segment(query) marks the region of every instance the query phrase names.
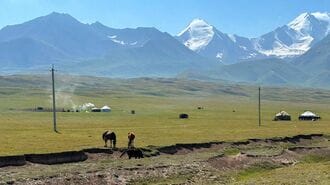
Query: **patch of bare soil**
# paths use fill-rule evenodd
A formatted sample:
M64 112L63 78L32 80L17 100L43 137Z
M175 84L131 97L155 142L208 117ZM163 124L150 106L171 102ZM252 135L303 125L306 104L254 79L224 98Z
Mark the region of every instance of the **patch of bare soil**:
M120 155L121 155L123 151L120 151L116 150L118 151L113 151L113 153L112 154L98 153L87 153L88 158L87 161L98 161L98 160L107 158L112 157L110 158L114 160L118 160L120 159ZM121 158L125 159L124 158L126 159L128 157L124 156Z
M283 149L283 152L279 155L270 156L254 155L249 155L240 153L234 156L218 156L207 159L211 166L220 170L237 170L246 168L254 164L265 162L272 163L279 166L283 166L294 165L300 161L306 156L313 155L321 156L326 156L330 158L330 147L291 147L293 148Z
M157 183L168 184L227 184L233 179L228 176L232 171L239 171L247 168L253 165L267 162L282 167L293 165L299 162L307 155L321 155L330 156L330 143L328 139L319 135L309 136L301 135L292 137L265 139L251 139L246 141L234 142L216 142L193 144L179 144L163 147L150 147L142 150L146 158L142 159L134 159L128 160L127 155L120 157L123 151L122 149L106 153L92 152L86 152L88 159L83 162L59 165L43 165L28 163L24 166L20 167L10 167L0 168L0 184L90 184L153 184ZM227 151L239 151L236 155Z
M221 170L231 170L244 168L244 167L252 164L256 162L255 158L248 157L244 154L238 153L240 154L238 154L234 156L225 156L213 157L209 159L208 160L208 161L213 167L218 169Z

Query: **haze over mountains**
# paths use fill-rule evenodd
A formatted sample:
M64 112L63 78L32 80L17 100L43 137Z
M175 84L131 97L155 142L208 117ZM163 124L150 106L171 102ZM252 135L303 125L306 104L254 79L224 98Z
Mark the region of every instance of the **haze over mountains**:
M91 24L84 24L69 15L55 12L18 25L6 26L0 30L0 72L4 74L19 73L23 71L38 72L47 70L51 64L55 64L61 71L76 74L116 77L139 77L143 76L170 77L178 76L201 79L221 80L267 84L272 85L315 85L324 87L330 79L330 39L328 35L330 28L330 14L317 12L313 13L303 13L291 22L257 38L248 38L224 33L202 19L195 19L181 32L176 37L155 28L136 28L116 29L108 27L99 22Z

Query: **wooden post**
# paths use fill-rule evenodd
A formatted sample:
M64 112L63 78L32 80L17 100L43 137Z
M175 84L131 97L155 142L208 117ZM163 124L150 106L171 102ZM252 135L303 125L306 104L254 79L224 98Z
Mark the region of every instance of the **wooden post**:
M58 132L57 130L56 115L56 107L55 92L55 83L54 74L55 68L54 70L54 66L53 64L51 69L52 75L52 92L53 108L53 126L54 132Z
M261 89L259 86L258 91L259 91L258 100L258 108L259 122L259 128L261 125L261 101L260 103L261 99Z

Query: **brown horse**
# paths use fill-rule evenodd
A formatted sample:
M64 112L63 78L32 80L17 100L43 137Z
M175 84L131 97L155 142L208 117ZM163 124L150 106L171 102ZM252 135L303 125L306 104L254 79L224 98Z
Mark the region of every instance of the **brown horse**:
M110 140L110 147L112 148L116 148L116 134L114 132L110 131L105 131L102 136L102 140L103 139L105 143L105 147L107 147L107 141Z
M128 135L128 148L134 148L134 144L135 134L133 132L129 132Z

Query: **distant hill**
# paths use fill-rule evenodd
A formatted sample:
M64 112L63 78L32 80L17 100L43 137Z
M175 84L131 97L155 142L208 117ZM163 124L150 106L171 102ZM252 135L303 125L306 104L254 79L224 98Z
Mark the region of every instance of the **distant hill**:
M217 61L205 58L188 49L170 35L168 33L164 33L154 28L121 29L117 29L109 28L99 23L92 24L93 28L105 34L114 41L121 44L122 47L108 52L103 59L90 60L82 62L76 69L78 69L79 73L85 74L85 70L89 74L102 74L102 76L131 77L144 76L174 76L183 71L191 69L209 69L220 65Z
M46 16L40 17L25 23L6 27L0 30L0 62L2 71L11 70L28 69L36 71L47 68L53 63L63 71L78 74L98 75L103 76L115 75L123 77L142 76L156 75L161 76L175 75L180 72L190 68L212 67L216 62L202 57L185 47L173 37L154 28L120 29L115 29L107 27L98 22L90 25L81 23L68 14L52 13Z
M231 83L219 81L211 82L206 82L188 79L170 78L145 78L117 79L100 77L82 76L56 74L56 88L58 93L63 92L69 93L72 95L93 97L94 96L101 96L104 94L110 94L116 97L123 97L123 94L133 94L139 96L172 97L177 95L181 96L185 94L189 96L194 96L199 99L202 96L213 96L215 95L220 97L229 98L233 96L238 97L246 97L257 100L258 94L258 86L249 84L237 83ZM49 73L48 75L22 75L0 76L0 88L1 90L0 97L7 98L9 92L12 97L26 96L29 95L38 97L40 93L48 97L51 93L51 81ZM330 102L330 90L311 88L274 87L262 86L262 100L277 100L294 102L325 103Z
M330 76L330 37L329 34L326 38L319 42L307 52L303 55L294 60L293 63L298 68L308 74L312 76L311 77L306 83L310 85L311 86L321 86L319 87L329 86Z
M52 48L60 53L64 53L63 57L73 59L98 56L103 54L111 48L116 47L117 44L96 31L89 25L81 23L69 15L68 14L52 13L51 14L17 25L7 26L0 30L0 42L5 42L9 43L17 40L18 39L30 39L41 46L39 47ZM15 47L10 49L14 51L19 52L27 48L20 48L20 44ZM14 60L12 63L21 62L21 61ZM49 55L50 60L54 57Z
M326 38L319 42L307 52L295 60L294 63L297 67L305 71L306 73L319 75L320 74L330 71L330 36L329 34Z
M37 68L39 66L45 65L49 65L49 62L56 63L65 58L69 58L66 53L50 45L44 44L43 42L27 37L17 38L9 41L0 42L0 57L1 65L0 69L4 70L9 69L33 68Z
M251 61L247 61L234 64L221 66L219 69L206 72L207 76L213 79L219 79L238 82L244 82L257 84L274 85L303 85L306 80L309 79L309 76L291 64L287 62L280 59L272 58L274 59L263 59ZM188 77L194 77L194 74L189 74Z

